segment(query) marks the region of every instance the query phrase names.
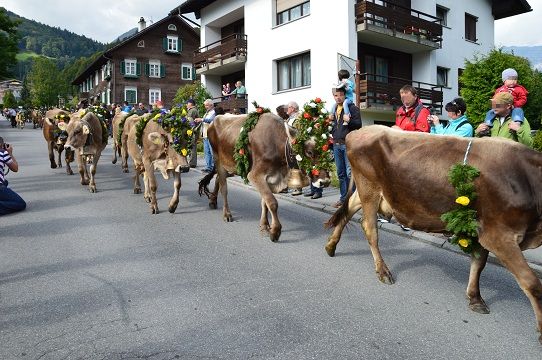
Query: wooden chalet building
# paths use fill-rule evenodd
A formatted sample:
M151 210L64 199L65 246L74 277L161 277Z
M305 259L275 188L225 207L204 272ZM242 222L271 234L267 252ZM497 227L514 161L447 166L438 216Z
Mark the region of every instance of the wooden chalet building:
M80 99L88 99L91 103L99 101L106 104L119 103L126 101L133 105L141 102L148 107L160 99L168 109L173 105L172 101L179 87L185 84L192 83L196 76L193 65L193 55L195 50L199 48L200 44L199 34L179 14L172 14L147 27L144 18L140 19L137 33L123 40L118 44L106 51L73 80L72 85L79 86Z

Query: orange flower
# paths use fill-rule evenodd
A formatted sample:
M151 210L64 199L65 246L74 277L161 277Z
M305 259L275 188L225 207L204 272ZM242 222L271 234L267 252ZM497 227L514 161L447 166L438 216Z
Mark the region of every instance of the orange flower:
M328 144L330 144L330 145L334 143L333 138L329 137L331 138L328 138Z
M312 116L308 113L306 111L303 115L304 118L306 119L310 119L311 117Z
M313 176L318 176L319 174L319 170L317 169L312 169L311 172Z
M240 149L239 149L238 153L243 156L245 153L244 149L242 148Z
M315 100L315 103L320 103L321 101L321 99L317 97Z
M322 150L324 151L328 151L329 147L327 144L325 144L322 146Z
M295 138L291 140L291 144L294 145L298 142L297 141Z
M262 114L263 112L263 108L259 107L258 108L257 106L256 111L258 114Z

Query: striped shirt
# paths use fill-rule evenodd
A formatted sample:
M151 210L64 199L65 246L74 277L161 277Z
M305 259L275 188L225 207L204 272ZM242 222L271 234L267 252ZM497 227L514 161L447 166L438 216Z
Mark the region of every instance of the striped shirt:
M12 158L8 152L4 150L0 150L0 184L4 185L5 184L4 171L4 166L7 165L12 162Z

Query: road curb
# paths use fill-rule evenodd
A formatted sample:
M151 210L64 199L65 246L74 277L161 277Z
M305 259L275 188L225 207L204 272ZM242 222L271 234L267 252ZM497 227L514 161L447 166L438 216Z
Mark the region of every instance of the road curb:
M379 229L397 235L434 246L444 250L453 252L463 256L470 257L470 256L448 242L445 236L440 234L435 234L414 230L404 230L399 224L389 223L379 223ZM332 215L337 210L332 205L319 202L311 202L307 200L301 195L295 197L289 194L278 193L273 195L279 198L301 206ZM255 188L249 185L245 184L243 180L239 177L231 177L227 179L231 184L250 189L251 191L258 192ZM539 277L542 278L542 264L531 260L527 260L528 264ZM490 252L488 262L504 267L498 259ZM361 213L357 212L349 222L359 223L361 220ZM190 169L195 171L202 172L198 169Z

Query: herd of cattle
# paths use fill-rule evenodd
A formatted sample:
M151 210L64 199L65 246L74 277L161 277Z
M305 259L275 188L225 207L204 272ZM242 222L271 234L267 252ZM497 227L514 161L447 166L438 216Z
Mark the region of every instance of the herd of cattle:
M375 125L351 132L346 139L347 154L350 161L355 190L326 224L334 229L325 247L328 256L334 256L343 229L354 214L361 209L363 213L362 227L370 246L378 279L387 284L394 283L393 276L382 258L378 245L377 214L396 219L403 224L417 230L443 233L446 227L439 216L455 204L455 190L448 180L448 171L452 165L468 157L468 163L478 168L481 175L474 181L478 195L474 207L477 211L479 242L483 247L479 257L472 257L470 274L466 292L471 310L487 314L489 310L480 293L479 279L488 257L488 252L492 252L513 275L531 303L536 317L538 330L542 333L542 284L523 256L522 251L542 246L542 154L509 140L486 138L472 139L406 132ZM145 198L154 214L159 212L156 197L157 182L154 173L158 169L165 178L174 177L174 191L168 207L169 212L175 212L178 204L182 173L189 170L188 158L174 151L172 135L154 121L149 121L142 134L141 146L136 144L137 126L140 116L117 113L113 119L113 164L121 156L123 172L128 172L128 156L132 158L134 169L134 193L141 193L140 177L143 176ZM281 118L271 113L264 113L249 135L250 170L248 178L261 195L260 230L267 232L273 242L279 241L282 227L278 217L278 203L274 195L286 187L290 171L286 154L290 135ZM88 185L91 192L96 192L95 174L98 160L108 141L103 138L100 120L91 111L83 115L55 109L46 112L43 133L48 144L51 168L57 167L53 152L58 151L58 166L62 166L61 155L65 148L66 173L73 174L69 163L77 159L82 185ZM223 198L223 217L226 222L233 221L227 198L227 178L236 172L233 149L248 115L218 115L207 131L216 162L215 169L199 181L199 193L208 195L210 208L216 208L219 190ZM310 174L312 183L330 185L329 174L321 171L317 178ZM304 144L305 156L311 156L314 143L310 140ZM216 175L213 192L207 187ZM62 115L70 119L67 125L62 123ZM271 225L268 217L271 212Z

